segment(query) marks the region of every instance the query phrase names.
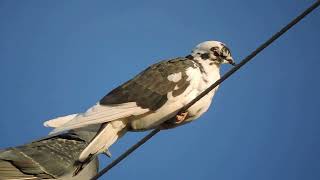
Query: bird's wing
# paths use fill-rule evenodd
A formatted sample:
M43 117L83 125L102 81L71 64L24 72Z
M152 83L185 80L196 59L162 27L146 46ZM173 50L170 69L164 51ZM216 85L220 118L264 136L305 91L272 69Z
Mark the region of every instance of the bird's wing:
M142 109L142 108L138 106L133 102L129 102L131 103L126 103L120 104L116 106L108 106L99 104L99 103L89 109L87 112L79 114L72 119L54 129L52 132L50 132L51 135L59 133L67 130L80 128L93 124L97 124L101 123L108 122L119 119L124 118L131 116L143 114L149 111L148 109ZM55 120L51 120L49 122L53 121Z
M98 165L98 159L96 158L87 165L78 175L73 177L73 174L77 167L75 164L78 160L79 155L88 144L89 140L87 141L83 140L82 136L72 133L52 137L44 138L41 140L32 142L21 146L9 148L4 150L0 150L0 179L13 180L29 180L50 179L73 180L87 180L96 175L99 168ZM91 139L93 137L85 137Z
M199 68L196 63L191 60L184 58L177 58L171 60L158 63L151 66L139 74L134 78L115 89L100 100L98 104L89 109L86 113L80 114L71 120L54 130L53 133L58 133L62 131L79 128L92 124L96 124L108 122L132 116L136 116L155 111L162 107L168 100L168 95L170 92L170 97L173 98L178 96L184 92L190 85L190 78L185 70L189 68L197 69ZM172 101L177 101L173 99L169 99Z

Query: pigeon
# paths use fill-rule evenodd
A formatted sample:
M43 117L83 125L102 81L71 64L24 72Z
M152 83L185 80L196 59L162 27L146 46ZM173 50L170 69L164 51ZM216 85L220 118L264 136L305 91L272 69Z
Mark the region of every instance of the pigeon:
M98 157L94 158L83 167L81 172L74 174L79 167L77 163L79 155L86 147L93 137L95 137L96 132L90 131L86 128L85 132L80 129L55 136L49 136L20 146L7 148L0 151L0 180L30 180L49 179L72 180L87 180L97 175L99 167Z
M198 118L207 111L212 101L214 95L218 87L205 96L186 111L178 114L179 110L195 98L221 77L219 70L221 64L227 64L236 65L229 49L224 43L217 41L206 41L197 45L189 55L168 60L164 60L149 67L130 80L111 91L106 95L96 104L84 112L56 118L45 122L45 126L54 128L51 134L55 135L72 130L83 129L95 127L98 130L96 135L79 155L78 161L84 163L99 154L103 153L110 156L109 147L113 144L128 131L145 131L156 128L165 129L175 128L190 122Z

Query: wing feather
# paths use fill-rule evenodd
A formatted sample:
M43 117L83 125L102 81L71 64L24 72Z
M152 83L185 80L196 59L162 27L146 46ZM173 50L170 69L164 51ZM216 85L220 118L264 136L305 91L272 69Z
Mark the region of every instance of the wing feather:
M76 114L70 114L72 115L68 115L66 116L60 117L50 120L44 122L44 126L47 127L51 127L56 128L61 126L71 120L78 115Z
M190 77L186 70L189 68L198 71L199 67L192 60L185 58L178 58L167 61L162 61L149 67L135 77L112 91L100 100L98 104L89 109L87 112L79 114L72 119L66 122L62 125L53 130L52 135L67 130L81 128L93 124L97 124L104 123L127 117L141 115L150 112L155 112L160 109L167 103L169 94L171 93L171 101L186 91L190 84ZM168 78L171 74L181 73L181 79L177 81L172 81Z
M98 124L113 121L118 119L125 118L130 116L139 115L146 113L150 110L148 109L144 109L136 105L136 103L131 102L129 103L124 103L123 105L111 106L107 106L98 104L89 109L88 111L82 114L80 114L71 120L64 124L64 125L53 130L50 134L55 134L72 129L75 129L84 127L93 124Z

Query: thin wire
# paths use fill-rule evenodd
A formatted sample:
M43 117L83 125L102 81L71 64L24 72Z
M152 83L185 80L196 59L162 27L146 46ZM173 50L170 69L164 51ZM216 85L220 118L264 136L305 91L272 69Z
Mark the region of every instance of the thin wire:
M286 32L300 21L320 5L320 0L317 0L316 2L294 19L288 24L279 31L245 58L238 64L230 70L218 80L189 103L187 105L180 109L179 113L184 112L188 109L194 104L202 98L216 87L223 82L228 78L234 73L251 60L259 53L267 47ZM128 156L134 151L150 139L159 132L160 132L160 129L156 129L152 131L138 142L131 147L125 152L111 163L102 170L95 176L90 180L96 180L111 169Z

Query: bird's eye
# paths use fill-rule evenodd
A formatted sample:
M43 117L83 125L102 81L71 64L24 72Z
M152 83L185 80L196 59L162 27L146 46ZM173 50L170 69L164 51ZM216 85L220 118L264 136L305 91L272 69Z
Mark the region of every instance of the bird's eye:
M217 57L221 55L216 51L213 52L213 54Z
M209 53L204 53L203 55L202 53L200 57L205 60L210 58Z

